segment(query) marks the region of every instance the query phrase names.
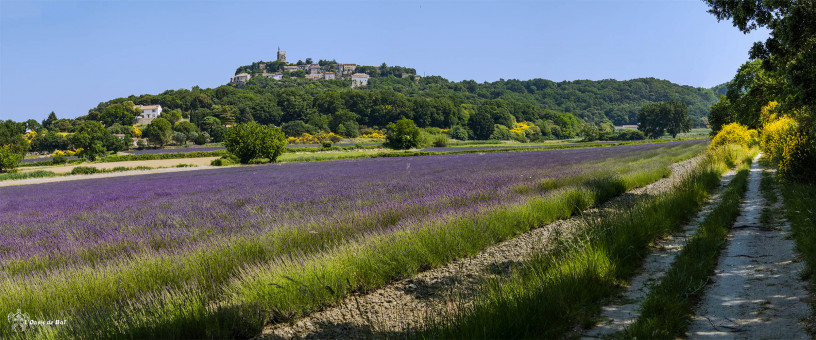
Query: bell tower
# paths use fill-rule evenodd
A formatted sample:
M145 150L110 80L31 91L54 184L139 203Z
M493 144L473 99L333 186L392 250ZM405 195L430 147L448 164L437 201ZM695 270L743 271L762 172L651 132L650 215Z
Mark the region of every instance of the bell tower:
M277 52L277 61L286 63L286 52L281 50L279 46Z

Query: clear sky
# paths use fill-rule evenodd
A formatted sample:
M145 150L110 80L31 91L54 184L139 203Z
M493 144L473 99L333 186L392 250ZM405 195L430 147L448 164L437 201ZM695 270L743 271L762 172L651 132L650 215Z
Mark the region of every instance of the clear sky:
M104 101L133 94L158 93L168 89L217 86L227 83L237 67L259 60L274 60L278 45L286 51L289 62L309 57L368 65L388 64L412 67L423 75L439 75L454 81L469 79L480 81L543 78L553 80L659 78L685 85L710 87L730 80L739 66L746 61L751 43L767 38L765 30L745 36L727 22L718 23L701 0L489 1L232 1L32 1L0 0L0 119L43 119L53 110L61 118L73 118Z

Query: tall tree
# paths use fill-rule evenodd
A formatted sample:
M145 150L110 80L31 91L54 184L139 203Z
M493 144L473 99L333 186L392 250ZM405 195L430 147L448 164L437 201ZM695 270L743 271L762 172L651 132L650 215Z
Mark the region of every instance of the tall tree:
M149 124L145 130L144 134L148 139L151 143L157 145L161 147L170 142L173 133L172 126L170 122L163 118L156 118Z
M677 101L670 101L665 103L661 103L664 111L666 128L666 132L673 136L671 138L676 138L677 134L690 131L692 124L689 116L687 104Z
M42 125L44 129L51 130L51 125L55 122L56 122L58 118L57 118L56 114L52 111L45 120L42 121Z

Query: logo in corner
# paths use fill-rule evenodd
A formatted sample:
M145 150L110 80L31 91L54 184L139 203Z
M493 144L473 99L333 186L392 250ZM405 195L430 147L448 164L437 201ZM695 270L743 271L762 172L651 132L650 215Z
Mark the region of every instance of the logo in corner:
M15 331L25 331L29 323L30 317L28 313L22 313L20 309L17 309L16 313L8 313L8 320L12 325L12 329Z

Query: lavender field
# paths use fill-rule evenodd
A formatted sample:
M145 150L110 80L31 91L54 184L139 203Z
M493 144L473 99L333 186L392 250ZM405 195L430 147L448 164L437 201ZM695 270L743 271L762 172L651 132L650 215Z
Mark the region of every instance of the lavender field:
M561 188L577 186L592 179L639 174L651 181L665 175L669 164L695 155L705 148L705 141L680 142L583 149L368 159L267 165L18 186L0 188L0 295L5 309L22 308L34 315L71 317L69 326L27 334L31 337L112 337L131 336L194 337L251 336L258 326L243 319L269 321L268 315L246 317L246 311L275 299L266 288L257 288L258 280L311 262L332 263L342 254L365 254L361 247L389 235L407 235L430 224L454 228L447 220L474 216L557 194ZM376 279L350 276L371 287L422 268L413 268L406 272L395 271ZM507 236L486 236L468 248L464 255ZM341 266L322 265L338 278L346 274ZM304 311L324 302L314 297ZM300 306L287 297L288 305Z

